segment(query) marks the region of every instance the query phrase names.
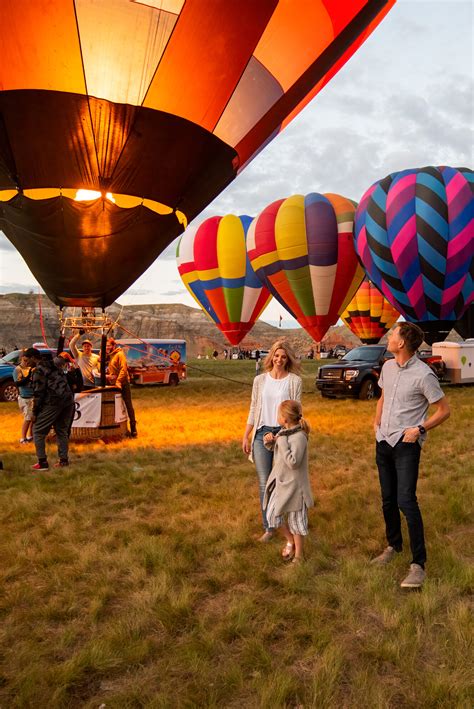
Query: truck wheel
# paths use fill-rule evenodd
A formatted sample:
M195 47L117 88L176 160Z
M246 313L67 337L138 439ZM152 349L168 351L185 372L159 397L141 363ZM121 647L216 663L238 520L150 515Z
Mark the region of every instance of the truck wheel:
M17 400L18 396L18 389L13 381L8 381L0 387L0 401L12 402Z
M177 386L179 383L179 379L177 374L171 374L169 380L169 386Z
M359 399L364 400L369 400L373 399L376 395L376 385L373 379L367 379L363 381L359 394Z

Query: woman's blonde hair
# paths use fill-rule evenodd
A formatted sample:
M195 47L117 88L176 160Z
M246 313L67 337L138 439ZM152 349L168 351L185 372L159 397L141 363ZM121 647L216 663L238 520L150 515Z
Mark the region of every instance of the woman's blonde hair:
M271 371L273 367L273 357L278 349L283 349L288 357L285 369L289 372L299 374L301 367L291 346L286 340L282 339L273 343L268 354L265 359L263 364L263 368L265 372Z
M310 424L302 417L302 407L300 402L295 400L284 400L279 407L279 415L287 421L296 425L300 425L303 431L308 435L310 431Z

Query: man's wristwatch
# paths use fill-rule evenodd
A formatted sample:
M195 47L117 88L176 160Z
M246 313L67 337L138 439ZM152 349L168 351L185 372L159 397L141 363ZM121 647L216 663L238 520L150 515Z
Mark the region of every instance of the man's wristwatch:
M418 425L417 427L419 431L422 435L426 433L426 430L424 426L422 425Z

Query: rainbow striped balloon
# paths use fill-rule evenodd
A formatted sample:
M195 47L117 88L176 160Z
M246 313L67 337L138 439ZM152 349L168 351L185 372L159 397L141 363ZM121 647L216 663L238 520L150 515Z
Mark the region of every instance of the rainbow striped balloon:
M362 283L358 291L341 316L342 320L359 339L366 344L376 344L386 333L398 319L400 314L384 297L376 287L366 278Z
M466 168L440 167L426 167L419 169L410 169L390 175L371 186L363 196L356 213L355 230L355 247L368 275L388 300L407 320L418 323L424 331L426 341L431 342L445 337L474 299L473 279L474 235L474 172Z
M177 249L177 258L178 270L185 286L203 310L213 321L232 345L237 345L251 329L271 299L271 295L256 276L247 257L246 245L247 231L253 217L227 215L211 217L197 227L188 228L180 239Z
M261 281L272 294L316 341L321 341L328 328L335 323L357 290L364 277L364 272L358 263L353 244L353 225L356 203L340 195L311 193L305 196L297 195L277 201L267 206L251 225L248 232L247 245L250 262Z

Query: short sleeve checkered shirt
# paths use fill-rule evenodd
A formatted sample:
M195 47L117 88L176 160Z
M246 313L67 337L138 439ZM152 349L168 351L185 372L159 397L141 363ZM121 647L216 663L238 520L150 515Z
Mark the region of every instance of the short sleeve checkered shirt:
M400 439L407 428L415 427L423 424L430 404L437 402L444 396L436 376L429 366L420 360L415 353L404 365L399 365L394 359L386 362L383 366L379 380L379 386L384 390L384 398L381 422L376 434L376 441L387 441L393 448ZM418 440L421 446L426 437L424 433Z

